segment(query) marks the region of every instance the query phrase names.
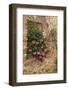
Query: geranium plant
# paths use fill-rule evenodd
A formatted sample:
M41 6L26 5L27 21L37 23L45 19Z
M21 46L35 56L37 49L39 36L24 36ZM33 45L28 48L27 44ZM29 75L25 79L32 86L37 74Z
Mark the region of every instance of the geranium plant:
M28 20L27 23L28 34L27 37L28 38L27 43L27 56L28 58L32 58L32 60L38 60L42 62L44 58L45 58L47 53L48 53L47 47L45 42L46 40L43 36L43 34L39 29L37 26L37 24L35 22ZM43 30L42 29L42 31L43 31Z

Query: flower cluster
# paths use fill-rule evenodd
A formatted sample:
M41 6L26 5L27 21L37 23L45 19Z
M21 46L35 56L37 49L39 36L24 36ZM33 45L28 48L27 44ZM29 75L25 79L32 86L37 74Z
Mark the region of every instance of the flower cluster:
M29 48L28 46L28 53L31 54L33 60L38 60L43 61L44 58L46 58L46 55L48 51L48 49L47 49L45 44L43 40L39 40L39 41L32 40L31 45L32 43L32 47Z

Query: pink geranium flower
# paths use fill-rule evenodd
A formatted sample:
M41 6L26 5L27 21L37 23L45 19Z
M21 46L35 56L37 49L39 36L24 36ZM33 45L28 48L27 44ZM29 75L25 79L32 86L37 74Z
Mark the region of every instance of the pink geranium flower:
M43 52L40 53L42 54L40 55L45 56L45 53Z
M42 53L38 52L37 51L37 55L40 55Z
M34 61L37 59L34 57L31 59Z

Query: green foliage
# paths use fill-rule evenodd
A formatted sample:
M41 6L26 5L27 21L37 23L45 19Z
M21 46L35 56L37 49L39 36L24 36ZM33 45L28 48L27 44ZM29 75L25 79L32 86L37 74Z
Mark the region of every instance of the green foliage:
M42 39L43 35L42 34L39 30L39 29L36 24L35 22L30 21L26 22L28 23L28 38L29 42L33 40L35 40Z

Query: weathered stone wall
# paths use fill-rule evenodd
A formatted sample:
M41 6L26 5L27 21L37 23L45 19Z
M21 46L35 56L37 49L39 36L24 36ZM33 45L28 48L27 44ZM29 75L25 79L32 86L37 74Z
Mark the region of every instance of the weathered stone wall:
M51 16L27 16L27 15L23 17L23 23L24 29L23 27L23 32L24 38L23 36L24 40L23 38L24 42L24 50L25 54L24 52L24 58L26 57L27 53L26 54L27 42L27 35L28 31L27 26L27 20L31 20L32 21L41 23L43 28L42 30L44 37L46 37L47 40L46 41L47 47L48 45L49 52L47 56L47 58L45 58L45 60L41 63L38 61L37 60L33 62L32 59L26 59L28 60L24 59L24 61L23 74L35 74L50 73L56 73L57 71L57 49L55 48L57 41L57 17Z

